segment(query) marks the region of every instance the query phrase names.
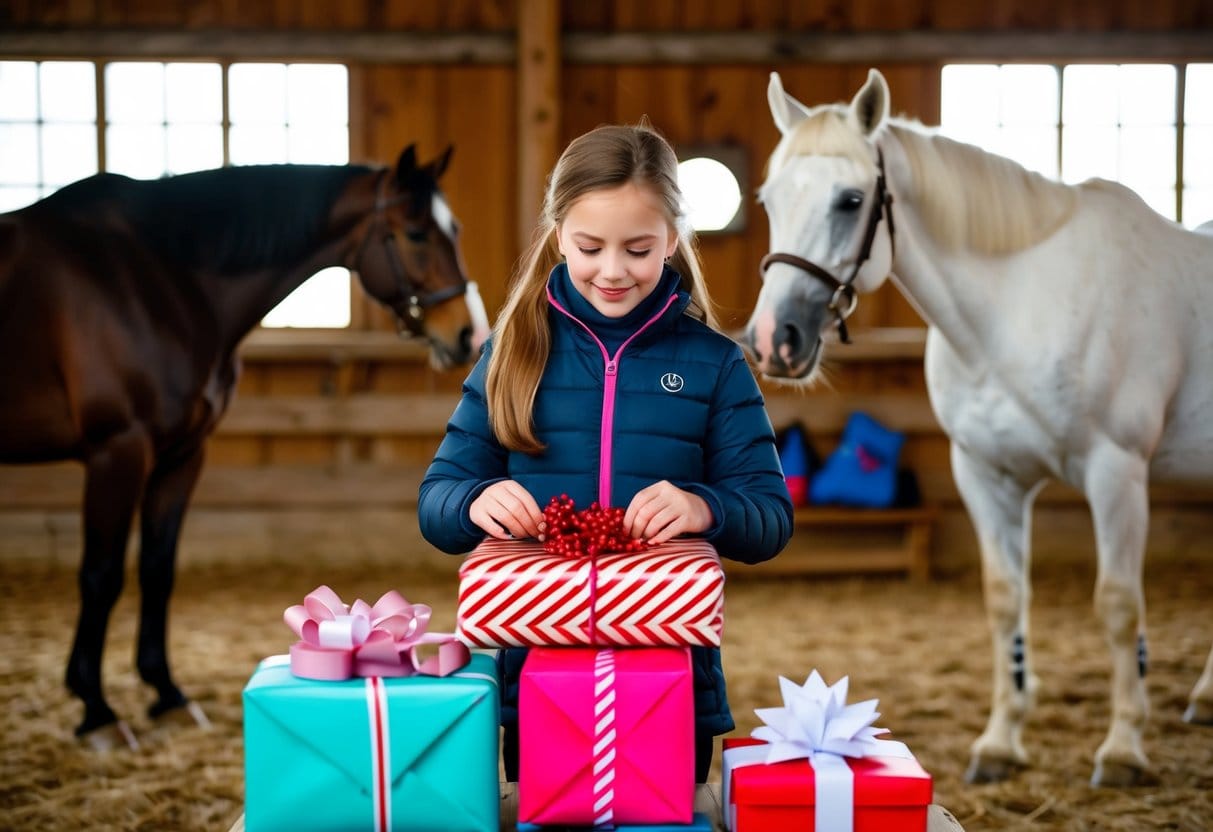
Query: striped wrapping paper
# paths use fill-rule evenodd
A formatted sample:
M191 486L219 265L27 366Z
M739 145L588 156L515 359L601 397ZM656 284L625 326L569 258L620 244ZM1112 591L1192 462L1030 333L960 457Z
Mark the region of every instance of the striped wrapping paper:
M699 539L676 540L639 553L601 555L595 558L571 558L545 553L540 543L488 539L469 554L461 567L456 634L470 646L491 647L584 645L607 646L720 646L723 621L724 572L713 546Z

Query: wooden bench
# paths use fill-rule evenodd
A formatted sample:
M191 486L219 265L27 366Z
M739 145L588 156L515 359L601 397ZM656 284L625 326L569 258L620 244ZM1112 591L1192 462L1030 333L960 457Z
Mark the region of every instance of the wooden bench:
M914 581L928 580L931 572L930 555L932 530L939 511L933 504L910 508L876 509L812 506L797 508L794 517L795 528L792 540L786 550L773 560L752 566L726 560L726 572L739 575L798 575L832 573L839 574L882 572L904 572Z

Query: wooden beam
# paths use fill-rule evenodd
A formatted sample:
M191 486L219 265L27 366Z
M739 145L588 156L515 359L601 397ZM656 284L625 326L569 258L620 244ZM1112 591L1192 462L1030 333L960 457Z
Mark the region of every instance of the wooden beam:
M518 46L517 69L518 101L518 249L523 252L528 247L543 205L546 177L558 158L561 117L559 103L559 78L562 59L560 36L560 9L558 0L522 0L518 7Z
M1096 60L1192 60L1213 58L1213 30L1104 32L960 31L907 31L841 33L823 32L680 32L574 33L565 36L564 46L567 62L591 64L748 64L815 63L842 64L929 63L947 61L993 62L1003 60L1063 61Z
M722 64L855 63L860 64L1019 61L1188 61L1213 59L1213 29L1154 31L1080 32L1008 30L990 31L789 32L785 31L566 33L557 42L564 62L583 64ZM41 27L8 29L0 33L0 58L175 58L321 60L397 64L510 64L520 59L512 32L235 31L229 30L98 29ZM532 27L526 18L530 0L520 3L520 30Z
M35 29L10 29L0 33L0 56L38 58L183 58L347 61L368 64L505 64L514 60L515 48L511 32L395 32L275 30L139 29L97 29L42 27Z

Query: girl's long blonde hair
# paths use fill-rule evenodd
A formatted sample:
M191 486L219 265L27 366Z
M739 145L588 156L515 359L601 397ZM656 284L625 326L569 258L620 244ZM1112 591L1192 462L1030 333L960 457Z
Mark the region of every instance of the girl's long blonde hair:
M670 144L646 123L635 126L611 125L598 127L570 142L550 175L542 214L531 243L519 262L507 300L497 319L486 381L487 404L491 427L499 442L508 449L537 455L546 448L534 434L533 405L550 350L549 305L545 288L550 272L560 260L556 232L574 203L589 192L620 187L630 182L656 193L679 242L669 264L680 274L682 286L692 297L687 312L716 329L717 324L692 232L687 222L677 181L677 158Z

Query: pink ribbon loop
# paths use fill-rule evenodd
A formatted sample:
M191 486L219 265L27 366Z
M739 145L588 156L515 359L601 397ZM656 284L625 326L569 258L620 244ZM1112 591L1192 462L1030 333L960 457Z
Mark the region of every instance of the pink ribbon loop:
M330 587L322 585L308 594L303 603L291 606L284 613L284 622L301 639L290 648L291 672L298 677L322 680L344 680L352 677L429 675L447 676L470 662L470 651L453 633L427 633L432 610L425 604L411 604L395 590L388 591L372 606L360 599L347 606Z

